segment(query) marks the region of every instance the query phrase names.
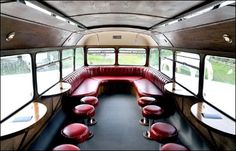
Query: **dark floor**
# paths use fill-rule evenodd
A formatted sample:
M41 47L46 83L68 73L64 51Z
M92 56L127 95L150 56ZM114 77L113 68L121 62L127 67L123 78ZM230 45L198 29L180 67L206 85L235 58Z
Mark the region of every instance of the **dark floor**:
M162 144L155 141L145 139L142 135L144 131L149 128L147 126L143 126L139 124L139 119L142 118L141 114L141 110L137 104L136 99L133 95L129 94L114 94L110 95L103 95L99 97L100 104L96 108L96 112L95 119L97 120L97 124L93 126L89 126L89 129L95 134L92 138L80 144L75 144L83 150L159 150ZM173 124L178 130L178 138L177 143L183 144L192 150L208 150L208 146L204 142L185 121L181 118L176 111L174 114L164 119L159 120L161 121L165 121ZM58 131L56 136L50 146L52 147L64 143L70 143L61 136L60 131ZM68 121L64 123L61 126L69 124L72 121Z
M96 110L96 115L95 117L98 122L96 125L89 127L94 133L94 137L88 141L78 145L83 150L95 150L93 149L100 150L159 150L159 145L157 142L148 140L143 137L142 134L148 127L139 124L139 120L142 116L141 115L140 109L137 104L134 96L127 94L114 94L116 95L104 96L99 97L100 103Z

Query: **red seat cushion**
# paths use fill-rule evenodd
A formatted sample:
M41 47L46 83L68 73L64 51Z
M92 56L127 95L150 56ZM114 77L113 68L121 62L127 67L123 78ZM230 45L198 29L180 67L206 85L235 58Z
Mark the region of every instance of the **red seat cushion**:
M87 96L83 97L80 101L81 101L81 103L93 105L95 108L97 106L99 102L98 103L98 98L93 96Z
M162 116L164 112L164 111L161 107L154 105L149 105L145 106L142 110L142 115L147 118L153 119L160 118L160 116Z
M90 78L100 81L99 82L117 81L128 81L132 83L134 81L143 78L140 76L95 76Z
M156 101L156 99L152 97L140 97L139 99L138 97L138 102L139 106L144 107L144 106L154 104Z
M172 139L176 136L177 136L177 129L172 125L167 123L159 122L154 124L153 124L150 129L150 138L154 140L160 141Z
M157 86L156 86L150 81L146 79L142 78L143 79L135 80L134 83L135 88L137 91L139 96L163 96L163 95L162 91L157 88Z
M57 146L53 148L53 151L61 150L64 151L68 151L66 150L71 151L80 151L80 148L74 145L70 144L63 144L58 146Z
M71 124L67 126L61 131L62 135L63 135L68 138L78 141L79 143L83 142L88 139L89 139L90 133L88 127L86 125L79 123L75 123Z
M83 104L75 106L73 110L74 114L83 118L93 117L95 114L95 110L94 106L87 104Z
M161 151L169 151L171 150L174 151L172 150L177 151L189 151L189 149L182 145L173 143L168 143L164 145L163 145L160 150Z
M88 78L84 80L79 86L72 94L73 97L79 97L88 95L95 96L97 95L98 90L100 82L97 80L90 78Z

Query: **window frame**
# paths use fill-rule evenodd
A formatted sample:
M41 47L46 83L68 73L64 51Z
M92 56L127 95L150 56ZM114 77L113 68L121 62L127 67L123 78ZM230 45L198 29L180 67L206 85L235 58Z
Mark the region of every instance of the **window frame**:
M219 106L214 105L213 102L208 101L204 96L205 79L205 63L206 65L205 61L207 57L207 56L211 56L224 58L235 59L236 61L236 58L235 58L228 56L221 56L213 54L205 54L204 56L203 63L204 65L202 71L203 69L203 75L202 80L203 78L202 93L202 98L204 101L205 102L215 109L229 118L234 121L236 121L236 117L232 117L230 114L226 113L223 109L218 107Z
M90 47L86 49L86 64L89 66L111 66L116 65L116 48L112 47ZM106 52L106 51L110 53L106 53L109 54L114 54L114 60L113 64L91 64L87 63L89 62L89 56L88 58L89 52L89 51L93 51L96 52L97 53L100 52ZM94 49L94 50L88 50L90 49ZM114 50L109 50L109 49L113 49ZM104 51L104 49L108 49L106 50ZM98 52L97 52L95 51L97 51L99 51ZM102 50L98 50L100 49ZM97 50L96 49L99 49Z
M188 87L187 86L176 79L176 75L177 69L176 71L177 67L177 63L182 65L186 67L186 66L194 69L198 70L198 74L200 74L200 64L201 59L200 54L191 52L187 52L178 50L179 51L175 51L174 56L175 59L173 60L174 64L174 71L173 69L174 74L174 78L175 82L177 82L182 86L183 86L188 89L188 91L192 92L193 94L198 95L199 93L199 85L200 75L198 77L197 86L198 86L196 90L196 93L194 92ZM198 59L195 58L182 55L177 55L177 52L181 53L181 52L185 53L198 55L199 59L199 65L198 63L199 67L192 65L183 61L179 61L177 60L177 56L179 56L185 58L198 60Z
M75 60L75 49L63 49L61 52L61 74L63 79L65 77L74 71L75 67L75 62L74 64ZM68 74L64 76L63 75L63 62L68 60L72 59L72 72L71 72ZM63 58L63 52L65 51L72 51L72 55L70 56L66 56L68 57Z
M175 51L174 51L171 49L162 48L161 50L160 48L159 57L159 65L160 63L159 67L161 68L159 68L161 72L170 78L173 79L176 77L174 75L175 71L174 73L175 69L175 62L174 64L175 60L174 62L175 58ZM162 63L161 65L162 61L162 58L164 58L168 60L172 61L172 67L171 71L172 69L172 73L171 77L162 71L162 67L161 69ZM161 56L161 52L164 50L167 50L172 52L172 59L171 59L164 57Z
M9 114L3 118L1 120L0 118L0 123L2 123L7 120L14 115L24 108L28 105L33 101L34 101L35 97L35 93L36 93L38 92L35 92L34 79L34 68L33 70L34 65L34 61L31 53L22 53L20 54L13 54L0 56L2 57L0 58L4 57L8 57L17 56L28 55L29 57L29 59L31 64L30 68L31 66L31 73L30 73L32 80L31 78L32 82L31 80L32 86L32 97L28 100L30 101L26 101L26 103L25 103L19 107L17 107L17 109L13 111ZM35 61L36 63L36 58Z
M83 47L78 47L74 49L74 70L76 70L82 67L85 65L85 52ZM81 66L78 67L77 65L77 60L76 57L78 56L76 54L77 54L77 51L82 51L82 55L83 55L83 61L82 61L83 62ZM79 50L80 48L82 48L82 50ZM79 49L78 48L79 48Z
M147 58L148 54L147 53L147 49L142 47L142 48L138 48L136 47L137 48L133 47L119 47L117 50L117 64L123 66L146 66L148 59ZM144 50L144 53L127 53L128 54L145 54L145 58L144 56L145 59L144 64L120 64L119 61L119 55L120 53L127 54L119 51L125 51L123 52L128 51L126 52L131 51L132 52L132 50L127 50L129 49L133 49L134 52L136 48L137 50L136 51L139 49L141 50L142 49ZM120 49L124 49L125 50L120 50Z
M35 68L35 72L37 73L35 73L37 76L36 75L36 80L37 94L42 95L52 87L58 83L60 81L61 77L62 70L61 69L61 55L60 50L49 50L51 51L46 51L40 52L40 51L35 54L35 65L36 63ZM49 66L57 64L58 62L59 66L59 80L51 86L47 88L43 91L40 93L39 94L38 78L37 71L38 68L42 68L46 66ZM42 53L47 53L50 52L57 52L58 54L58 59L57 61L53 61L45 64L43 64L39 66L37 66L37 54Z
M153 47L149 49L149 57L148 62L149 60L148 64L149 66L155 69L160 71L160 49L157 47ZM153 65L152 67L150 62L151 58L150 60L151 56L151 51L152 49L156 49L157 50L158 58L157 56L158 62L157 60L158 64L156 69Z

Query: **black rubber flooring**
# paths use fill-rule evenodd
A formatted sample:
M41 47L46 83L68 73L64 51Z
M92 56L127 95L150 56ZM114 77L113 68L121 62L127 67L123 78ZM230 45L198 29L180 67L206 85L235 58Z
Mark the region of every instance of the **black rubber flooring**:
M80 147L81 150L159 150L163 144L161 144L155 141L149 140L143 137L143 132L147 130L149 126L144 126L139 124L139 120L142 118L141 111L136 101L135 95L127 94L117 94L105 95L105 94L98 97L100 104L96 108L96 112L95 119L97 120L97 124L89 127L89 129L95 134L92 138L82 143L78 144L72 143ZM178 131L178 138L176 143L184 144L186 146L191 150L209 150L208 146L205 142L189 125L176 111L174 114L166 118L158 120L170 123L176 127ZM50 144L50 149L60 144L69 143L60 133L60 131L64 126L69 124L72 122L81 122L79 121L71 121L71 117L65 117L65 119L69 119L60 126L59 130L53 140ZM39 148L45 145L45 137L42 137L41 141L34 148L41 149ZM56 122L62 117L60 114L53 124L60 124ZM47 135L50 133L46 133L46 137Z
M139 120L142 116L141 115L141 110L136 102L136 98L129 94L116 94L112 95L104 95L99 97L100 103L96 110L96 114L95 119L97 120L97 124L89 127L94 133L94 137L87 141L78 145L83 150L158 150L160 145L157 142L148 140L143 137L142 134L148 127L147 126L143 126L139 124Z

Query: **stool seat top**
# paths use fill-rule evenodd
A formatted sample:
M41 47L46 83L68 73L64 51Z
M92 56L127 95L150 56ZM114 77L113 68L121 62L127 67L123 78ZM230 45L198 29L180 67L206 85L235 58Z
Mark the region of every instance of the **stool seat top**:
M98 98L94 96L86 96L82 98L81 97L81 101L80 99L81 103L83 103L93 105L95 108L98 104Z
M154 105L149 105L145 106L142 110L142 113L144 117L153 116L153 117L157 116L158 117L162 115L164 111L161 107Z
M63 136L68 137L66 138L74 139L80 142L83 142L89 138L90 132L87 126L83 124L79 123L73 123L68 125L64 128L63 128L61 132Z
M156 99L152 97L144 96L142 97L140 97L139 100L148 101L146 102L151 102L156 101Z
M190 150L186 147L182 145L174 143L168 143L164 145L163 145L160 150L161 151L166 151L171 150L174 151L172 150L184 151L188 151Z
M151 131L156 134L159 135L167 137L171 136L177 132L176 128L170 124L161 122L160 122L153 124L151 127L150 131Z
M66 151L67 150L80 151L80 148L72 144L61 144L63 145L59 145L53 148L53 151L58 151L59 150Z
M73 110L74 114L78 115L79 116L86 116L91 117L95 115L95 110L94 106L87 104L83 104L75 106Z

